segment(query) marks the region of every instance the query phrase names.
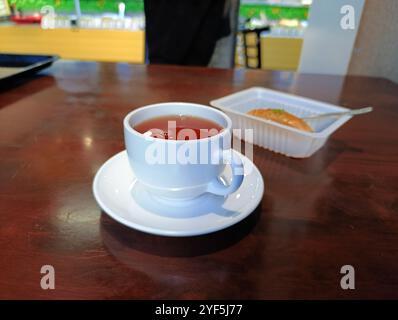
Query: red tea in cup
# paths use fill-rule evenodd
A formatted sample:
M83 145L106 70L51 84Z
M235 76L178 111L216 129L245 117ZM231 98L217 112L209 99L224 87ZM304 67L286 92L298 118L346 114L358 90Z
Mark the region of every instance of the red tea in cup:
M199 117L186 115L167 115L152 118L141 122L134 126L135 130L149 137L172 140L191 140L202 139L210 137L219 133L224 129L214 121Z

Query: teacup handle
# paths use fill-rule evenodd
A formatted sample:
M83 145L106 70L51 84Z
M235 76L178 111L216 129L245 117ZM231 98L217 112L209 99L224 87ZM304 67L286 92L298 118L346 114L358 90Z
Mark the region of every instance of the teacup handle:
M230 149L231 150L225 150L219 153L219 161L223 161L223 159L231 159L230 163L232 171L232 180L230 184L226 186L220 181L218 177L216 178L208 185L207 192L212 193L218 195L225 196L230 194L234 192L239 188L243 181L244 175L244 168L242 160L238 155Z

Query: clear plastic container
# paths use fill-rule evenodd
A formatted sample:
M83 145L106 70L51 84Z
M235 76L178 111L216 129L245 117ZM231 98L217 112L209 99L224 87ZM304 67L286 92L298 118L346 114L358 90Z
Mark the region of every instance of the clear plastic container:
M307 132L303 131L271 121L246 114L250 110L258 108L282 109L299 117L302 117L332 112L342 112L349 109L338 106L306 98L259 87L254 87L221 98L210 102L211 105L225 112L232 120L234 129L253 129L253 143L260 146L273 151L290 157L301 158L309 157L322 147L330 135L351 118L351 116L343 116L339 118L323 118L315 120L306 121L312 128L315 132ZM242 133L242 138L245 138Z

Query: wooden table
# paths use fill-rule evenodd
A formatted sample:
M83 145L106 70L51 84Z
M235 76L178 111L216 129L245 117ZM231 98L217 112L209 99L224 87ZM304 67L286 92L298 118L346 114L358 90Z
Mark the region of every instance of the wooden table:
M0 298L101 299L167 298L188 299L227 298L252 299L275 298L398 298L398 85L384 79L361 77L342 77L256 71L93 63L61 61L43 74L0 92ZM211 100L251 86L264 86L355 108L370 105L375 107L374 113L355 118L338 130L323 148L309 159L296 160L256 147L254 151L254 161L264 177L266 190L261 205L248 219L226 230L205 236L186 238L168 238L149 235L129 229L114 221L101 211L93 197L91 187L94 175L103 162L123 148L122 118L131 110L140 106L162 101L190 101L206 104ZM52 265L55 269L55 290L42 290L40 286L42 265ZM342 265L352 265L355 269L355 290L342 290L340 285Z

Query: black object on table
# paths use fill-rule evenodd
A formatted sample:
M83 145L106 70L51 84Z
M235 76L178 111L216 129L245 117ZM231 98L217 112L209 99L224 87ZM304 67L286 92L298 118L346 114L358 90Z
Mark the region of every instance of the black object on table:
M58 59L58 56L38 55L32 55L10 54L0 54L0 84L3 85L11 82L18 78L22 78L26 76L31 75L39 71L52 65L52 63Z

